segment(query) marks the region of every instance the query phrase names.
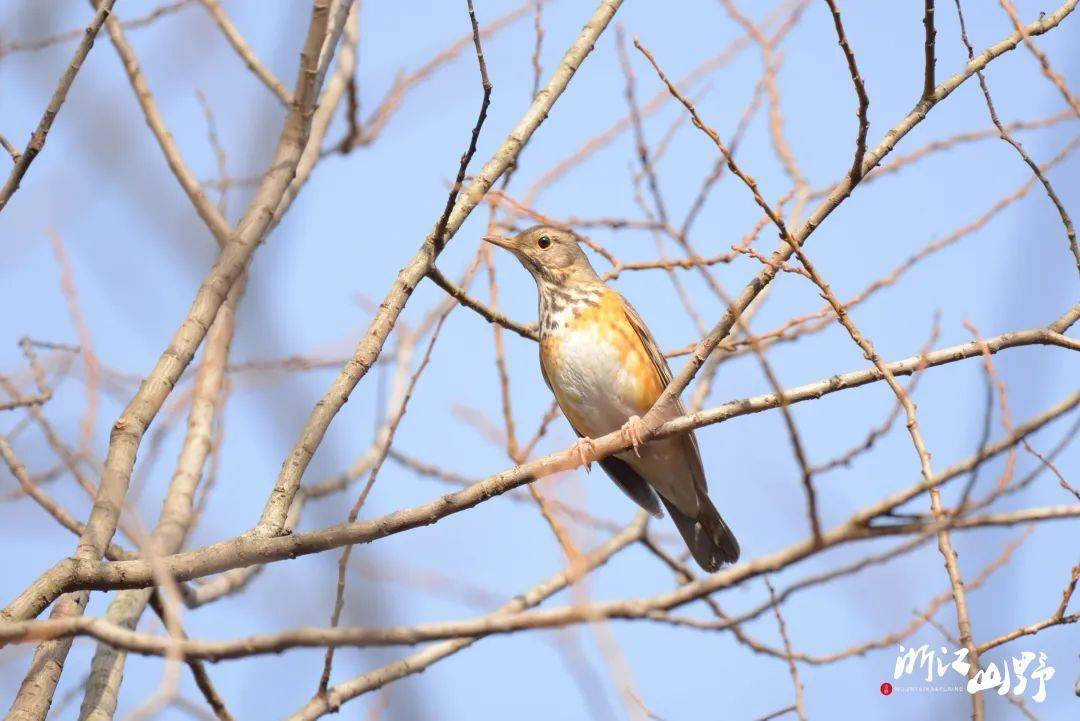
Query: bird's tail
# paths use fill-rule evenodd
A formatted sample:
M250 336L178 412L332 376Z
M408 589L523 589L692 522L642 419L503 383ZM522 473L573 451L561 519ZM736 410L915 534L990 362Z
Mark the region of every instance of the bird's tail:
M733 563L738 560L740 553L739 545L734 535L705 493L700 493L697 517L688 516L660 494L659 495L695 560L702 569L708 572L715 572L725 563Z

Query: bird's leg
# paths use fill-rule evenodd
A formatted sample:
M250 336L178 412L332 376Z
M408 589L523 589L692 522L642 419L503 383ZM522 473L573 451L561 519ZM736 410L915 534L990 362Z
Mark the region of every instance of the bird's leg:
M643 445L642 436L644 429L644 425L640 417L636 415L632 415L622 427L621 432L624 438L631 446L636 456L640 458L639 446Z
M596 456L596 450L595 445L592 439L587 437L580 437L573 445L570 450L577 455L581 465L584 466L587 472L591 472L591 467L592 461Z

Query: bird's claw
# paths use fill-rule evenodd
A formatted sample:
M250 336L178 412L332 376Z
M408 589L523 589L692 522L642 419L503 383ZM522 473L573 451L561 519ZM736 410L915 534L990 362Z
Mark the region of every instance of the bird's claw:
M636 415L632 415L622 427L621 432L624 438L630 445L637 457L640 458L639 448L643 443L642 436L643 430L643 423L640 417Z
M572 452L576 453L581 465L584 466L587 472L591 472L591 464L596 455L596 449L593 440L587 437L582 437L577 440L571 448Z

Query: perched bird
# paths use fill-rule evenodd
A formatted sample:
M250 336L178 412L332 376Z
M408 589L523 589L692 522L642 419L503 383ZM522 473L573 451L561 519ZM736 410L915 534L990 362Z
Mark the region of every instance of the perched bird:
M739 558L739 544L707 495L706 479L696 439L692 432L641 444L641 416L651 408L673 376L664 356L637 312L620 294L607 286L598 276L572 232L548 226L534 226L513 237L485 236L485 240L512 252L536 281L539 297L540 363L544 379L579 438L575 448L584 465L595 452L591 439L621 429L632 448L597 461L607 474L634 502L656 517L662 517L660 501L667 509L696 562L709 573ZM665 421L686 412L678 399L665 413Z

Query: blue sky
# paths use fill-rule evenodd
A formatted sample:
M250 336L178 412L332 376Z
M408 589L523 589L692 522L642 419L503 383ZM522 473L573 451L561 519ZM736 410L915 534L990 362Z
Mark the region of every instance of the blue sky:
M94 48L42 153L0 220L0 373L22 368L18 338L77 343L47 232L63 237L95 350L107 365L130 375L105 388L92 448L103 456L109 426L182 319L216 249L155 147L110 43L103 37ZM347 356L394 277L436 222L480 102L475 63L467 53L410 95L375 145L323 161L289 214L255 255L232 356L240 361L296 354ZM940 310L940 347L970 341L965 319L987 336L1047 324L1077 300L1077 275L1057 213L1038 188L971 235L927 260L852 313L887 360L917 354ZM928 242L970 222L1027 180L1029 172L1009 146L992 138L961 146L857 190L812 237L807 250L842 299L856 293ZM385 719L626 718L627 710L592 631L582 628L490 639L390 689ZM232 175L261 173L280 127L282 109L236 58L197 3L129 35L188 165L203 179L217 173L197 90L212 104ZM791 703L791 683L784 663L752 652L727 634L694 632L641 621L610 624L640 697L662 719L759 717ZM438 524L357 549L354 558L375 566L439 572L507 599L562 568L562 553L533 506L497 499ZM335 370L286 375L251 374L234 380L217 485L193 546L233 536L254 524L282 460ZM464 407L498 418L500 399L488 323L460 307L451 314L394 447L474 478L509 467L504 453L459 418ZM778 412L744 417L699 431L712 497L741 539L745 559L768 554L808 534L799 479ZM813 2L783 44L779 80L786 134L812 186L828 185L847 171L854 147L856 101L825 3ZM933 543L897 561L792 598L783 608L795 649L821 655L900 629L948 583ZM847 2L840 6L870 97L870 142L875 143L914 105L922 86L922 3ZM183 615L190 635L218 639L326 622L332 605L337 553L275 564L242 595ZM975 634L983 640L1050 615L1076 558L1077 521L1043 524L971 598ZM469 29L462 2L364 4L358 85L363 109L373 108L401 69L414 69ZM520 195L549 168L627 112L613 32L608 32L524 152L510 191ZM959 718L970 706L965 693L878 694L896 656L892 648L825 666L800 666L811 718ZM680 77L742 33L716 2L646 3L629 0L615 19L651 49L670 77ZM915 395L936 470L970 454L978 444L985 400L982 367L972 360L927 372ZM220 664L210 669L232 711L240 719L282 717L307 702L319 678L321 651L292 651L282 656ZM633 137L625 133L536 199L537 210L558 217L641 216L633 198ZM868 454L818 480L823 523L834 526L861 506L917 481L919 464L901 423ZM492 153L530 103L533 30L528 16L484 43L495 91L473 169ZM793 408L812 462L822 462L857 442L893 408L888 388L874 385ZM26 500L0 506L3 557L0 596L10 599L75 543ZM359 573L351 576L345 623L379 625L470 617L486 609ZM34 126L73 47L0 57L0 132L18 143ZM1018 423L1076 389L1077 361L1059 348L1010 349L996 358ZM306 2L224 3L261 58L282 78L292 78L307 15ZM993 63L987 76L1003 121L1044 118L1066 107L1029 53L1018 50ZM314 481L343 469L369 445L385 373L375 370L333 424L305 479ZM782 383L789 387L865 366L861 353L842 331L831 328L771 354ZM731 134L761 75L761 55L751 46L696 88L698 110L725 138ZM656 169L673 217L681 219L716 157L709 140L684 122ZM617 282L667 349L698 338L664 273L625 273ZM1057 671L1038 717L1061 720L1075 714L1078 631L1062 627L989 653L991 661L1025 649L1046 651ZM746 188L725 177L711 197L691 238L702 254L721 253L743 236L759 215ZM0 40L40 38L87 22L85 2L8 2L0 12ZM982 97L972 80L941 104L896 149L905 154L929 141L990 126ZM550 403L531 342L505 335L516 421L528 436ZM636 549L598 573L587 590L595 599L646 596L672 587L669 573ZM363 513L368 517L429 500L447 488L388 463ZM552 488L600 516L626 523L634 509L600 473L567 477ZM789 189L760 112L748 132L739 157L770 199ZM559 0L544 6L543 68L549 72L593 9L590 2ZM822 305L810 282L784 274L751 326L761 332ZM141 515L154 518L182 436L182 415L159 440L160 458L136 471ZM1015 526L956 535L964 577L973 577L1023 530ZM500 303L511 317L531 323L536 313L533 282L511 258L499 255ZM84 373L78 363L46 409L66 438L77 439L86 404ZM768 391L759 367L747 356L723 366L707 406ZM938 77L952 75L966 60L951 3L938 3ZM1009 19L995 3L968 2L968 32L978 50L1008 35ZM1072 16L1039 43L1066 78L1076 73L1080 20ZM438 261L448 276L458 276L478 248L488 213L477 211ZM893 544L889 541L837 549L775 575L777 587ZM1036 161L1047 161L1075 136L1076 120L1019 135ZM649 233L593 231L592 236L626 261L656 257ZM1069 502L1049 474L999 505L1002 511ZM161 674L159 660L133 659L119 713L130 711ZM334 682L410 652L409 649L340 652ZM0 650L0 698L12 697L28 662L27 647ZM356 490L313 505L301 526L308 529L342 521ZM1067 205L1078 208L1077 160L1069 158L1049 175ZM725 609L746 610L768 597L760 580L717 596ZM33 471L53 464L39 433L26 431L15 446ZM718 280L734 293L758 270L755 260L743 258L715 270ZM694 273L682 277L709 325L724 310ZM94 646L77 641L57 698L79 683ZM644 122L653 145L685 113L671 101ZM79 517L89 505L70 477L60 477L49 490ZM443 295L426 282L411 300L403 320L416 323ZM632 55L640 99L662 87L641 55ZM1052 449L1075 419L1075 413L1033 437L1035 449ZM747 630L769 644L780 643L774 618L765 614ZM539 451L564 449L574 437L561 419ZM1055 462L1074 486L1080 461L1074 446ZM476 0L481 23L503 14L513 3ZM134 0L116 5L121 18L141 16L155 4ZM591 673L568 665L560 643L578 649ZM990 718L1018 718L1017 710L992 697ZM937 631L925 626L908 643L942 643ZM343 712L361 718L376 696L353 701ZM1016 6L1027 20L1052 7L1023 1ZM742 1L743 10L760 20L772 5ZM228 198L233 221L248 199L240 190ZM95 593L87 613L103 614L108 597ZM936 617L952 629L955 619L948 605ZM983 485L1001 473L1001 461L989 465ZM757 247L771 251L776 234L765 233ZM0 423L6 434L19 419L9 413ZM1037 463L1022 453L1020 473ZM603 540L582 530L584 546ZM15 486L4 471L0 490Z

